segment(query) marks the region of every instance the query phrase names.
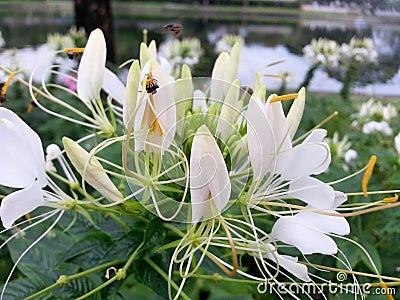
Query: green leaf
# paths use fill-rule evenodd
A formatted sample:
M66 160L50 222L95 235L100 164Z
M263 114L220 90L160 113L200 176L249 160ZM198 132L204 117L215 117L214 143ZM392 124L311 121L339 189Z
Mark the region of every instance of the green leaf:
M382 271L382 262L378 251L376 247L370 243L363 240L362 245L365 249L367 251L376 267L380 274ZM375 268L373 266L370 260L364 252L363 252L361 256L362 260L373 274L376 274Z
M25 298L41 290L47 286L37 277L31 276L30 278L26 278L18 279L11 281L8 285L3 296L3 299L12 300L20 300ZM34 299L44 299L44 296ZM3 289L4 285L1 285L0 288Z

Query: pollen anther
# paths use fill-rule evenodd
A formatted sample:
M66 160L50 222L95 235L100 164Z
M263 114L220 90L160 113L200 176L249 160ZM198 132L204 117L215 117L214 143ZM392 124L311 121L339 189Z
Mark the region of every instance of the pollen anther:
M298 94L299 93L294 93L290 94L287 94L279 96L273 97L270 101L270 103L272 103L280 101L292 100L297 98Z
M371 176L377 159L376 155L372 155L370 159L362 180L362 189L364 197L368 197L368 193L367 188L368 183Z

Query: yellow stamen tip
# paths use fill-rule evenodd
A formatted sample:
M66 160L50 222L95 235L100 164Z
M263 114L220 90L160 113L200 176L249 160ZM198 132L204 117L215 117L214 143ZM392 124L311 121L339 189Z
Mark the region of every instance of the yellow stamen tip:
M368 183L371 176L377 159L376 155L372 155L370 159L362 180L362 189L364 197L368 197L368 193L367 188Z
M68 53L83 53L85 49L86 48L65 48L64 47L63 52Z
M396 193L394 197L388 197L383 199L383 202L386 203L393 203L398 201L399 196L398 196Z
M290 94L287 94L279 96L273 97L270 101L270 103L272 103L280 101L292 100L297 98L298 94L299 93L294 93Z

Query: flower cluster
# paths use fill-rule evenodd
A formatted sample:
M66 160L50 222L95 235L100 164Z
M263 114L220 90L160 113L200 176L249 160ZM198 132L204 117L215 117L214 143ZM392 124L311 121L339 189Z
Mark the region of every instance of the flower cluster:
M389 123L394 118L398 115L396 107L392 104L389 103L385 105L385 104L372 98L362 104L360 108L358 113L354 115L355 118L353 122L353 126L362 126L362 131L365 135L375 131L381 132L386 135L392 135L393 131Z
M336 41L325 38L314 39L307 45L303 49L304 56L315 64L316 63L328 68L336 68L346 66L353 60L361 64L365 64L376 63L378 55L372 40L368 38L358 39L353 37L348 44L346 43L339 45Z
M193 78L188 64L183 64L176 79L170 76L169 65L163 62L154 42L141 44L139 59L131 61L125 85L106 65L106 48L104 34L97 28L90 35L75 74L76 92L65 86L44 82L38 87L31 81L28 87L37 106L49 113L86 127L92 133L79 139L63 138L64 151L53 145L49 146L45 157L40 139L15 113L0 107L0 137L7 142L0 151L1 169L0 184L18 189L1 199L0 216L4 227L23 226L18 220L41 207L50 207L59 217L37 240L41 239L55 227L60 217L69 213L79 214L95 225L98 220L91 215L100 212L114 221L103 229L116 235L121 231L109 227L120 226L124 232L114 239L102 238L108 250L98 261L88 260L96 265L92 269L79 272L81 265L71 269L76 275L58 277L57 284L35 291L36 296L50 291L56 286L62 287L72 280L103 268L114 269L116 274L93 290L98 291L136 271L128 268L133 264L146 262L168 282L164 290L157 288L157 292L172 299L189 298L185 286L190 279L205 275L208 264L212 263L233 280L272 285L273 292L298 298L292 290L281 287L281 280L301 287L305 282L317 286L316 281L329 281L313 272L312 254L332 256L343 263L337 241L350 233L350 226L340 206L347 201L347 195L317 177L327 171L331 162L331 150L325 139L327 131L319 128L297 138L306 100L306 92L304 88L293 94L268 96L261 74L256 74L256 81L252 89L243 89L236 78L240 45L236 42L229 53L223 51L217 58L210 78ZM69 253L58 257L68 264L79 254ZM282 102L293 99L291 107L285 115ZM88 150L82 145L92 138L97 140ZM345 263L345 271L352 272L350 264ZM348 149L348 143L344 141L341 152ZM78 222L75 217L67 229ZM69 50L73 53L81 52L78 48ZM18 257L16 265L29 248ZM95 226L93 230L101 231L103 227ZM56 182L64 184L65 192Z
M244 39L239 35L228 34L224 34L220 40L218 40L215 46L216 52L220 53L223 52L230 52L233 46L237 43L241 46L244 46Z
M310 44L306 45L303 49L304 56L315 64L316 63L320 64L327 67L338 67L340 58L340 47L336 41L325 38L320 38L318 39L313 39Z
M171 65L172 70L171 74L177 77L179 73L179 70L183 64L184 65L192 66L198 63L202 52L201 44L199 39L194 37L195 38L183 38L182 40L174 39L168 40L160 45L159 54L160 56L165 58Z
M373 64L377 62L378 53L377 52L373 40L369 38L359 39L353 37L348 44L345 43L341 45L340 52L341 60L344 62L350 62L352 59L361 64Z

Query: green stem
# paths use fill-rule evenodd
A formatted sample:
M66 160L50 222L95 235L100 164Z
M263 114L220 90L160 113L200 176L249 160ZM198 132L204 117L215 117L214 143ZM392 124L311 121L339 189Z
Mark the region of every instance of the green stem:
M144 260L167 281L169 280L168 275L156 264L149 258L148 257L144 259ZM182 290L180 296L185 299L188 300L192 299L184 292ZM178 291L179 289L178 285L175 282L171 280L171 285L174 289Z
M68 282L90 274L102 269L106 268L123 263L123 261L121 260L116 260L98 266L70 276L66 276L66 281ZM29 300L39 296L61 285L57 282L45 288L26 298L23 300Z
M69 187L74 189L74 186L79 183L71 181L55 172L48 170L46 170L47 173L53 177L56 178L62 182L68 185Z
M130 230L129 226L126 225L119 217L112 213L110 213L109 216L111 218L119 225L120 225L122 229L126 232L129 232Z
M111 278L96 288L76 299L77 300L81 300L85 299L90 296L93 295L117 280L121 280L125 279L126 273L126 272L138 255L140 251L144 244L144 242L142 242L136 249L125 264L123 268L118 270L116 274Z

